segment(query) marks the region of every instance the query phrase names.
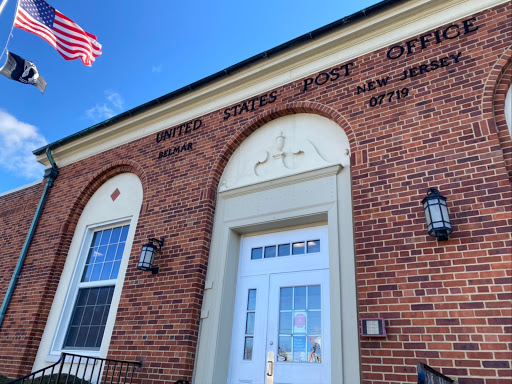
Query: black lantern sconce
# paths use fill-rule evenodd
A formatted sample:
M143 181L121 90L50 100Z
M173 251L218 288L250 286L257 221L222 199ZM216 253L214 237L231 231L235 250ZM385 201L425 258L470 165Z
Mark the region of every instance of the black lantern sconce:
M446 198L440 194L440 192L435 188L429 188L427 195L422 201L429 235L436 237L438 241L445 241L449 239L449 234L452 233L452 228L446 203Z
M139 270L147 271L151 271L153 274L157 274L159 270L159 267L153 266L154 256L155 253L160 253L165 240L162 236L161 240L155 239L156 238L151 238L148 240L149 242L143 245L138 267Z

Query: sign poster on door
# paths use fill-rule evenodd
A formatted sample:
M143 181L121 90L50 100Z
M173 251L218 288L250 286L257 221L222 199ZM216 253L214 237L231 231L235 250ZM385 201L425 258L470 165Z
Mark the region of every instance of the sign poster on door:
M321 341L321 337L319 336L309 336L308 339L309 343L308 344L308 362L316 363L320 363L322 362Z

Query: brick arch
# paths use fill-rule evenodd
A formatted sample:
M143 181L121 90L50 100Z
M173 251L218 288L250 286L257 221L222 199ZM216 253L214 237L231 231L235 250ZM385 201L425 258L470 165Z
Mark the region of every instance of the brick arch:
M512 49L508 48L499 58L491 69L485 83L483 92L482 103L483 118L479 125L475 124L475 128L480 130L475 132L475 136L484 136L490 134L494 136L498 141L503 152L504 160L510 181L512 182L512 143L505 120L504 111L504 106L506 93L512 82Z
M56 250L59 257L55 258L60 260L60 256L66 257L79 219L85 207L91 198L101 185L113 177L123 173L132 173L136 175L141 182L143 190L143 196L146 195L147 187L147 177L143 168L135 161L127 159L123 159L109 163L98 170L86 186L84 186L75 200L68 216L60 230L60 240ZM59 183L57 178L56 183Z
M508 49L503 54L491 70L485 84L482 102L482 108L488 127L490 133L497 135L503 154L510 182L512 182L512 140L505 118L505 98L508 90L512 85L512 49Z
M259 128L273 120L282 117L295 114L304 113L315 114L330 119L344 130L348 138L351 148L355 148L357 143L353 129L343 115L334 109L321 103L313 102L299 102L293 102L271 109L260 115L251 119L245 124L234 134L230 141L225 144L216 160L208 177L207 187L209 198L215 201L217 188L221 176L231 156L241 143L252 133Z

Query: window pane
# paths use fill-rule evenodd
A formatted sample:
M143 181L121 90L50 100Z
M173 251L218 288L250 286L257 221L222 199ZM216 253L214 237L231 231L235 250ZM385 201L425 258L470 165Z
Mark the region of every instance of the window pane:
M112 230L112 234L111 236L110 243L114 243L112 244L118 243L120 238L122 227L117 227Z
M286 312L282 312L280 313L279 326L279 333L282 334L292 334L292 314L291 310Z
M278 354L277 361L292 361L292 337L290 336L279 336Z
M91 281L92 270L92 266L90 265L88 265L85 267L84 274L81 281L83 282L87 282Z
M88 306L84 308L84 312L80 326L89 325L91 324L91 321L93 316L94 310L94 306Z
M245 337L244 354L244 360L252 360L253 344L253 337Z
M102 239L101 237L100 245L105 245L109 244L111 232L112 232L112 229L107 229L109 230L104 230L102 234Z
M276 246L267 246L269 247L265 247L265 258L271 258L276 257Z
M89 327L89 332L84 346L87 347L94 347L98 346L96 344L100 328L100 326L93 326Z
M120 240L121 242L125 242L126 241L129 228L129 225L122 227L122 231Z
M307 252L310 253L320 252L320 240L311 240L307 242Z
M95 252L96 260L95 258L95 263L101 263L105 261L105 256L107 251L107 247L106 246L102 246L98 248L97 252Z
M294 336L293 339L293 361L298 362L306 362L307 360L306 345L306 337L304 336Z
M85 347L86 339L87 341L87 336L89 329L89 327L87 326L82 326L84 327L79 327L78 332L78 334L75 343L75 347L81 348Z
M308 309L320 309L321 307L321 294L320 287L319 285L317 286L309 286L308 289Z
M250 289L248 293L248 300L247 309L250 310L255 310L256 300L256 289Z
M82 321L82 319L85 307L76 307L71 320L71 325L73 326L77 326L81 325Z
M111 279L116 279L118 276L120 265L121 262L120 261L116 261L114 264L112 271Z
M106 255L106 261L112 261L115 259L117 248L117 244L113 244L109 246Z
M298 243L293 243L293 247L292 245L293 250L293 252L292 250L293 255L300 254L304 254L305 252L305 243L303 242L296 242Z
M307 331L308 335L321 335L321 312L319 311L309 311L308 314Z
M109 280L110 278L111 273L113 265L113 263L111 262L107 262L106 264L105 262L100 278L100 280Z
M298 310L301 309L306 309L306 287L295 287L294 290L294 295L295 293L294 300L294 309Z
M247 313L246 326L246 334L252 335L253 333L254 335L254 329L255 313L253 312L249 312Z
M321 363L322 361L321 341L321 337L308 337L308 362L313 363Z
M284 310L288 310L292 309L293 295L293 288L281 288L280 291L280 309Z
M91 321L91 325L101 325L102 323L103 314L105 309L105 305L95 306L94 308Z
M77 304L72 317L69 330L64 342L64 348L78 348L99 349L108 315L114 286L107 287L83 288L79 290Z
M86 264L89 264L95 262L90 260L92 259L90 258L94 257L94 252L95 252L97 248L95 248L91 247L88 253L87 259L86 260Z
M98 246L100 243L101 236L101 232L95 232L93 236L92 242L91 243L91 247L96 246Z
M278 256L286 256L290 255L290 244L280 244L278 247Z
M259 247L261 248L253 248L251 252L251 259L253 260L257 259L261 259L262 258L263 248Z
M68 346L72 347L76 345L75 344L79 329L79 327L72 326L70 328L67 336Z
M92 266L91 264L92 272L90 276L90 280L88 281L98 281L100 278L102 266L102 264L93 264Z
M125 244L126 243L120 243L118 246L115 258L116 260L120 260L122 257L124 252Z
M87 301L87 299L89 294L89 290L87 289L82 289L81 291L80 289L78 293L77 304L75 305L80 306L84 306Z

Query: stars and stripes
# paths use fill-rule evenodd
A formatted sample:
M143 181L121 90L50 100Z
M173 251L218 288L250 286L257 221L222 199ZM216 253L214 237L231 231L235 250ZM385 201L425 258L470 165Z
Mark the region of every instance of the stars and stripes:
M70 19L42 0L20 0L16 14L14 26L37 35L44 39L49 43L67 60L72 60L80 58L85 65L90 67L95 58L102 54L101 46L98 42L96 36L85 31Z

